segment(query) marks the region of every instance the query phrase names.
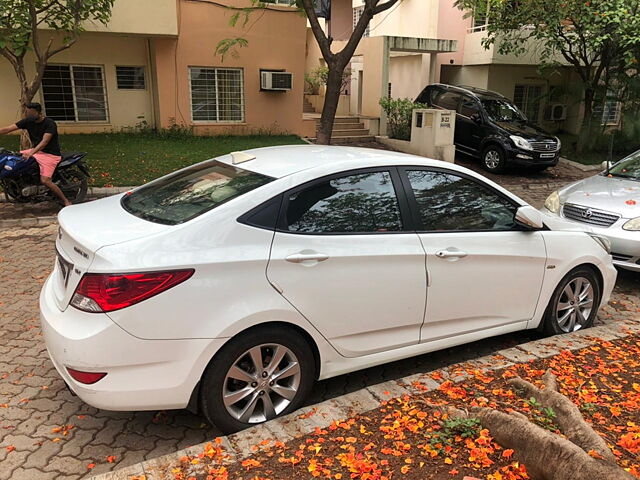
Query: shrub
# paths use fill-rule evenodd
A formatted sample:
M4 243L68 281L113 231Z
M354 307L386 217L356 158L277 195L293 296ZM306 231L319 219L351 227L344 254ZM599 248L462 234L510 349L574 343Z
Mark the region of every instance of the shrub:
M411 136L411 129L412 113L414 109L419 109L428 108L426 105L414 102L408 98L402 99L395 99L384 97L379 102L387 117L387 122L389 129L389 134L390 138L405 140L410 140Z

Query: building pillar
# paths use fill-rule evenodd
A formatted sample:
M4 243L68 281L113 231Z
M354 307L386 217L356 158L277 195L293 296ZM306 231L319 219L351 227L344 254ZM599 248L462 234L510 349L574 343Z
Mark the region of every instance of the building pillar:
M439 79L439 75L437 75L437 53L433 52L430 55L429 79L429 84L433 84L434 83Z

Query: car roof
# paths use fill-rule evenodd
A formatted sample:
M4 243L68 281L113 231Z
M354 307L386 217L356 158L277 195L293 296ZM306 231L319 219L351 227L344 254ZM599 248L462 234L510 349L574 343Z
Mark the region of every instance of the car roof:
M346 170L350 168L364 168L380 166L399 165L452 166L451 164L418 156L378 149L338 146L312 145L287 145L252 149L241 152L250 156L255 156L255 159L247 160L237 164L238 167L275 178L282 178L306 170L322 167L333 167L337 171ZM233 165L233 153L216 158L221 162ZM247 158L244 154L240 156Z
M497 92L482 89L478 87L461 85L457 86L446 84L437 83L432 85L448 90L475 96L481 99L484 98L492 98L507 99L503 95Z

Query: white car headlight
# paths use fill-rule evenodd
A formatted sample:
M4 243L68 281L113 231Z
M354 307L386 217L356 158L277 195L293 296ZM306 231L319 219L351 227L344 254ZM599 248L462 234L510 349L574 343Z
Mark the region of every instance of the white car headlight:
M558 214L560 210L560 198L558 193L559 192L555 191L550 194L546 200L544 205L546 209L553 213Z
M630 220L625 223L622 227L624 230L633 231L640 231L640 217L636 217L636 218Z
M604 236L588 232L587 232L590 237L597 243L609 254L611 253L611 244L608 238Z
M560 138L556 137L555 138L557 141L558 147L557 145L557 150L560 151L562 146L562 142L561 142Z
M510 138L514 143L517 147L525 150L532 151L533 149L532 145L528 141L523 138L519 136L513 135L511 135Z

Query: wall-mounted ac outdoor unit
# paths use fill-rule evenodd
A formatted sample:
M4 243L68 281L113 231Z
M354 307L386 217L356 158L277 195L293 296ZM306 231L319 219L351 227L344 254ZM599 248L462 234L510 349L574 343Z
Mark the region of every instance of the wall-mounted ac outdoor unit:
M549 121L561 121L566 120L567 116L567 104L549 104L546 109L545 114L545 119Z
M293 74L288 72L262 71L261 74L261 90L276 91L287 91L292 89Z

